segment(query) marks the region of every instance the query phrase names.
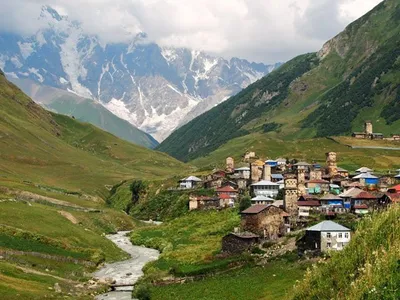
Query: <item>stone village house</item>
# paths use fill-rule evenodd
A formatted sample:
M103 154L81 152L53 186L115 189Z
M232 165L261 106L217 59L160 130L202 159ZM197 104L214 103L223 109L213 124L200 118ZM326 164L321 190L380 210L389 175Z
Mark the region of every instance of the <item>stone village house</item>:
M283 235L287 232L286 225L288 222L288 214L280 208L273 205L254 205L245 210L241 212L241 228L245 231L252 232L259 235L264 238L269 239L275 239Z

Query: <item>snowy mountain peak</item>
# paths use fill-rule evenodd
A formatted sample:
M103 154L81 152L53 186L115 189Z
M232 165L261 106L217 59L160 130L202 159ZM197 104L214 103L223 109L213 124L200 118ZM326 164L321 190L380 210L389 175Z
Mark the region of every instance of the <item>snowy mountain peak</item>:
M234 58L227 60L199 51L181 48L163 47L148 42L146 34L140 33L127 44L100 44L97 36L86 36L78 23L69 21L67 17L61 15L50 6L44 6L39 17L49 26L29 37L6 34L0 34L0 66L8 76L16 78L28 78L40 84L63 89L84 97L95 99L115 114L141 129L153 135L157 140L162 141L175 129L186 122L216 105L276 68L280 64L268 66L263 64L251 63L245 60Z

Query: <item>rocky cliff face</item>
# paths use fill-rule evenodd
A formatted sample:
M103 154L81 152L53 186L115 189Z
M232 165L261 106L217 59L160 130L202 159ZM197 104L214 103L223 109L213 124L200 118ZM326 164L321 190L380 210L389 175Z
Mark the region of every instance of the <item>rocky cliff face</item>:
M224 100L275 69L280 64L268 66L263 64L257 64L235 58L228 60L212 56L202 52L185 49L162 48L153 43L148 43L145 34L140 34L129 44L112 44L102 45L95 36L88 36L84 34L79 24L59 15L56 11L49 7L44 7L40 17L48 22L48 28L40 31L34 36L24 37L11 34L0 34L0 68L4 70L9 77L31 79L41 84L71 91L81 96L98 100L112 112L139 128L151 134L158 140L163 140L176 128Z

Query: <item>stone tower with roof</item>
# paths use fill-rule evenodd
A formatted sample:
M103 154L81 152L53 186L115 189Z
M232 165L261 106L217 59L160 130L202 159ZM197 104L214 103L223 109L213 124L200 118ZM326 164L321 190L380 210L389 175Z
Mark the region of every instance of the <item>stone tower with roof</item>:
M367 135L372 135L373 133L373 126L371 121L365 121L364 126L364 133Z
M283 202L285 211L290 214L291 218L296 217L297 217L298 213L298 208L297 204L298 198L298 181L295 175L287 175L284 180L284 198Z
M337 175L338 171L337 164L337 154L334 152L329 152L327 153L326 154L326 159L328 174L332 177L336 175Z

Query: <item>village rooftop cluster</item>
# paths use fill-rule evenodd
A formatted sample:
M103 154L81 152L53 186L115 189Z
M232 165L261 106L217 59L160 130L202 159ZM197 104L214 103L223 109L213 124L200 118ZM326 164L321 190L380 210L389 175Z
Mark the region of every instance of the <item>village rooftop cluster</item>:
M361 167L352 174L347 170L337 166L337 155L334 151L326 153L326 166L304 162L290 161L284 158L260 160L254 152L248 152L242 158L241 165L248 165L236 168L233 158L227 157L225 170L214 170L212 174L202 177L190 176L179 181L179 189L193 190L190 197L189 210L222 209L237 206L244 197L251 195L251 206L241 212L241 226L223 238L222 247L225 252L238 253L248 250L255 245L268 240L275 240L290 232L306 228L306 234L298 244L299 250L319 253L327 251L343 249L349 242L351 238L351 230L333 221L340 216L348 215L357 218L383 208L400 201L400 169L393 175L384 175L380 176L368 167ZM215 190L215 197L196 196L196 189L205 189ZM316 220L323 221L310 227Z

